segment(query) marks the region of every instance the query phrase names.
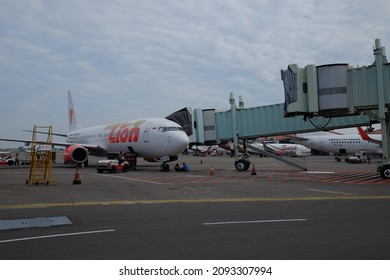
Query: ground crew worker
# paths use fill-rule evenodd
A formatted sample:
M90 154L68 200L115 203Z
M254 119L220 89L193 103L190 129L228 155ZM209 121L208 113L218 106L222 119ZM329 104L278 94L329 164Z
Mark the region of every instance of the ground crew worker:
M118 156L118 162L120 166L124 161L124 154L123 156L122 152L121 150Z

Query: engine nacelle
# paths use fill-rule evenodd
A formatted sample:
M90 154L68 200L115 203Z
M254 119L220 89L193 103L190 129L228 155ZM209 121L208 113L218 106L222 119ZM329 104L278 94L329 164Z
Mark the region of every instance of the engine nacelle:
M75 145L67 147L64 153L64 162L65 164L70 163L83 163L88 160L88 150L81 146Z

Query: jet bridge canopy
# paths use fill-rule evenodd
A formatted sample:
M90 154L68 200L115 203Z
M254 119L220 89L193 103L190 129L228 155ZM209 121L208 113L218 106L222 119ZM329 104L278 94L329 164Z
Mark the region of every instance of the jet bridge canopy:
M236 110L237 126L238 134L240 138L251 138L309 132L337 129L358 126L363 126L370 125L370 121L369 117L364 115L332 118L327 118L319 117L304 121L302 116L283 118L283 103L271 105L262 106ZM233 138L231 110L222 112L215 112L215 118L217 139L221 141L225 140L229 140Z
M238 136L245 139L280 135L328 130L359 126L364 126L372 124L369 117L365 115L338 117L333 118L315 117L305 121L302 116L298 116L286 118L283 116L284 108L284 103L279 104L237 109L236 113ZM216 113L215 109L193 109L186 107L166 117L168 119L180 124L189 137L191 143L204 143L211 144L233 139L232 118L231 110Z
M185 131L188 136L190 136L193 134L192 121L191 113L189 109L187 107L173 113L166 117L166 119L173 121L182 126L183 130Z

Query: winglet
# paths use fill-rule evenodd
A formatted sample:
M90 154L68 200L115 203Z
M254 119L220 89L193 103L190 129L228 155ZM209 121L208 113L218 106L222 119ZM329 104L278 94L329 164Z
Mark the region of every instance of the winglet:
M71 93L72 92L68 91L68 109L69 127L69 131L72 131L80 128L81 127L77 124L77 120L73 104L72 99Z

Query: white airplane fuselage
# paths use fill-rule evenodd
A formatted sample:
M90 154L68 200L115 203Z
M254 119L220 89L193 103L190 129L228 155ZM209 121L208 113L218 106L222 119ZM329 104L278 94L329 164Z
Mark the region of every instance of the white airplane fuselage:
M381 145L364 140L358 135L324 135L306 136L302 136L305 140L294 139L295 142L303 145L309 148L318 150L319 151L327 152L337 154L353 154L364 151L370 154L382 154L382 149ZM380 135L370 136L376 139L380 139Z
M267 145L273 147L278 150L283 152L284 155L296 157L301 157L310 156L311 154L311 150L308 148L302 145L298 144L286 144L278 143L274 144Z
M68 133L67 143L72 144L82 145L86 147L90 145L97 146L99 150L111 153L123 152L123 153L131 151L137 154L138 157L150 158L148 157L158 158L166 156L175 156L185 150L189 142L188 136L179 125L172 121L160 118L145 118L136 120L90 127L73 130Z
M294 157L303 157L310 156L312 151L308 148L304 146L299 144L277 143L266 143L266 146L274 150L281 155L284 155ZM264 149L264 144L259 142L255 142L251 145L254 145L260 148L260 149ZM250 151L250 148L247 149Z

